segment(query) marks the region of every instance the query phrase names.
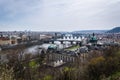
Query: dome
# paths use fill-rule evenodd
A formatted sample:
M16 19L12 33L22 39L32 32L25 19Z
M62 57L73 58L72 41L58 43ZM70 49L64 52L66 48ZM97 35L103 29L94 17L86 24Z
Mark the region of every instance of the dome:
M90 38L90 42L92 43L93 42L97 42L97 38L94 36Z

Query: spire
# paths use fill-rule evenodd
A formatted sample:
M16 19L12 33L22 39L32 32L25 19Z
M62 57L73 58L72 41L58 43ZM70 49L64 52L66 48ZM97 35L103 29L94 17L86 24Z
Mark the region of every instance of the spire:
M95 36L94 32L93 34L93 38Z

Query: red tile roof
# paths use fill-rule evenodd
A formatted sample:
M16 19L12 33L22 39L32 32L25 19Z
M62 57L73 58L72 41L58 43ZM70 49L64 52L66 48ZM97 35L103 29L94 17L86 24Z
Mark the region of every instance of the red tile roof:
M7 37L0 37L0 40L11 40Z

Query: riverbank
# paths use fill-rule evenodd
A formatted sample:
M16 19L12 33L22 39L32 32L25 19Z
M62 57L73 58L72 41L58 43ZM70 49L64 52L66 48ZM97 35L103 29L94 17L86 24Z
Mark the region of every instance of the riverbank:
M22 47L22 48L26 48L36 45L40 45L44 43L41 41L33 41L35 42L32 41L30 42L26 42L21 44L15 45L9 45L1 46L1 51L10 50L10 49L13 50L18 49Z

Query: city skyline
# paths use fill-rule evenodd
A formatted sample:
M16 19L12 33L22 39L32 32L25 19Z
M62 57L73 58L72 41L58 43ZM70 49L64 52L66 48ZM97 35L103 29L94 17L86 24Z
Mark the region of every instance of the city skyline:
M1 15L0 22L0 31L22 31L26 30L37 31L69 31L88 30L108 30L113 28L114 27L120 26L120 22L119 24L120 18L120 8L119 10L120 4L120 0L110 0L112 1L106 0L64 0L59 0L61 1L55 0L13 0L0 0L0 17Z

